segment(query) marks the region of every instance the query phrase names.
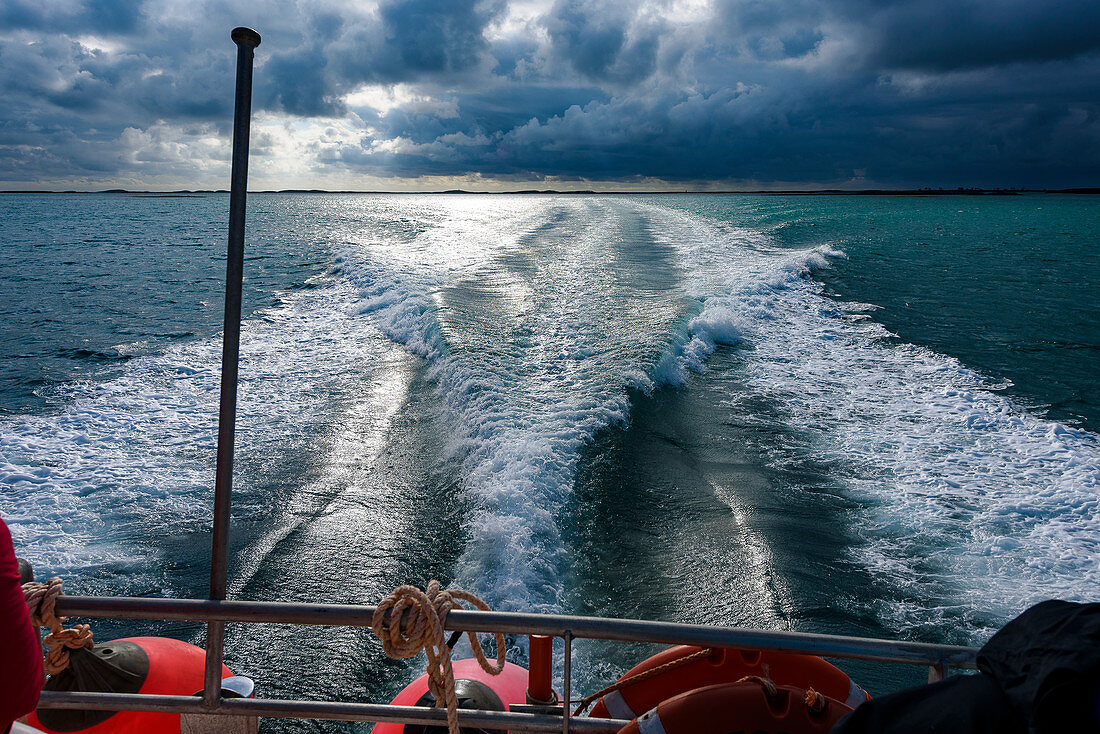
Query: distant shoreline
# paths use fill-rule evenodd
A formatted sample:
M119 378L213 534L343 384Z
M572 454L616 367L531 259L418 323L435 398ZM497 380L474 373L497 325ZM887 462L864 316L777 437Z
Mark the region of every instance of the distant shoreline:
M855 190L833 189L803 190L700 190L636 191L624 190L606 191L584 190L528 189L509 191L473 191L458 189L431 191L370 191L309 189L249 190L249 194L353 194L376 195L428 195L451 194L476 195L656 195L679 194L704 195L774 195L797 196L830 195L881 196L1012 196L1024 194L1100 194L1100 187L1056 189L990 189L968 188L944 189L869 189ZM91 191L63 190L29 190L0 190L0 194L113 194L157 198L187 198L215 194L228 194L229 190L197 190L153 191L114 189Z

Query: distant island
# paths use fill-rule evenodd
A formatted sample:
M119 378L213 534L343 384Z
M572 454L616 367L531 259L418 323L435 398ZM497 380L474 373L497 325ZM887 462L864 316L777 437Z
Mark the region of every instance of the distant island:
M959 188L877 189L753 190L672 190L650 191L615 190L601 191L591 190L524 189L508 191L474 191L459 189L431 191L392 191L388 190L370 191L309 189L250 190L249 194L350 194L395 195L449 194L476 195L652 195L679 194L705 195L709 194L772 195L798 196L811 195L908 196L1012 196L1024 194L1100 194L1100 187L1052 189L1000 188L991 189L957 187ZM0 190L0 194L112 194L145 197L177 198L196 197L213 194L229 194L225 189L205 190L150 191L115 189L93 191L28 189L24 190Z

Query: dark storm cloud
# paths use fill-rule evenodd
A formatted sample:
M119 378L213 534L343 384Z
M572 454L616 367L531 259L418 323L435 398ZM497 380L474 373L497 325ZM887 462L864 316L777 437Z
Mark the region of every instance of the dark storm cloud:
M767 50L762 56L801 56L825 39L825 32L841 33L860 48L858 55L868 68L903 69L942 71L1026 62L1069 59L1100 48L1100 4L1092 0L1058 0L1049 3L1026 0L853 0L726 0L720 4L720 18L733 46Z
M254 110L294 120L334 122L297 149L318 170L389 177L480 174L505 180L565 179L843 183L851 179L890 185L1095 185L1100 149L1100 3L1069 0L1041 3L1016 0L718 0L706 8L682 9L675 0L641 3L553 0L517 15L505 0L385 0L374 5L257 0L243 11L218 2L142 3L137 0L52 3L6 0L0 7L0 181L127 179L175 171L182 177L200 174L225 157L235 50L226 35L234 25L254 25L265 37L258 54ZM286 155L286 142L258 132L257 155Z
M385 41L378 62L389 61L385 66L392 79L403 79L415 74L464 70L474 66L488 46L483 34L484 28L504 7L503 2L485 2L481 0L407 0L403 2L385 2L379 11L385 35Z
M718 16L720 32L728 39L731 51L739 50L751 57L768 61L773 61L804 56L812 52L825 37L821 27L827 15L828 6L815 0L749 0L740 2L725 2L720 5Z
M266 95L262 98L265 106L281 109L293 115L308 116L331 116L342 114L346 108L328 83L326 77L327 57L321 48L315 46L301 48L274 56L264 67L269 79L261 86Z
M470 70L487 57L489 46L484 36L485 27L506 7L503 2L479 0L390 0L381 4L376 12L365 18L351 20L342 25L325 48L336 71L329 81L334 89L342 90L363 82L390 83L413 81L429 76L449 75Z
M657 25L642 23L636 16L635 8L625 3L607 3L596 0L558 0L546 17L545 25L554 45L559 59L587 78L632 82L647 78L655 71L660 29Z
M134 31L139 24L141 0L89 0L82 2L75 0L63 3L47 4L34 0L6 0L0 7L0 28L33 30L49 32L115 34L126 34Z
M910 0L904 3L858 0L847 7L849 18L865 32L871 62L890 68L905 68L939 71L1020 63L1070 59L1100 48L1100 4L1094 0L1061 0L1051 3L1028 0L970 0L948 3L937 0Z
M627 180L650 176L675 181L720 180L842 182L858 177L904 185L1086 185L1095 170L1081 160L1096 161L1100 143L1100 118L1095 107L1067 101L1049 90L1066 71L1056 66L1025 81L1028 101L1020 102L1013 85L990 75L959 83L957 89L939 89L935 99L883 80L843 80L794 93L788 85L693 93L678 90L642 97L622 96L570 108L560 114L479 137L405 136L414 144L378 155L341 155L346 164L377 175L456 174L468 171L473 160L484 173L514 178L551 176ZM1082 99L1098 91L1094 82L1079 91Z
M521 63L531 63L539 49L539 43L527 38L512 38L494 44L491 48L491 53L497 65L490 71L494 75L515 78L519 72Z
M406 138L415 143L427 143L445 135L464 134L470 137L499 135L501 132L524 126L532 121L545 122L571 106L576 99L606 101L611 97L596 87L525 87L518 90L498 91L456 95L455 103L459 115L448 117L398 108L378 117L373 123L382 138Z

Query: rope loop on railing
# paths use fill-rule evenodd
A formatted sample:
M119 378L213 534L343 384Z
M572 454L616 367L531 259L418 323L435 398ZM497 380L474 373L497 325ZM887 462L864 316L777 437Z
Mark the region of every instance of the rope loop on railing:
M50 628L43 641L46 651L44 659L44 670L47 675L57 675L69 666L69 649L90 648L94 647L93 634L88 624L77 624L70 628L64 629L65 617L58 617L55 613L56 599L63 594L62 587L63 581L58 577L52 577L46 583L28 582L22 586L32 625Z
M463 609L463 601L483 611L490 611L489 606L475 595L460 589L441 590L438 580L431 580L425 592L409 584L400 586L378 605L372 618L372 630L382 641L384 650L390 658L411 658L423 649L427 656L427 668L429 689L436 699L438 706L446 706L449 734L458 734L457 703L452 662L444 631L444 625L448 612L454 608ZM475 657L484 671L496 676L503 670L505 662L505 642L502 634L495 633L497 658L495 666L489 662L475 633L467 631Z

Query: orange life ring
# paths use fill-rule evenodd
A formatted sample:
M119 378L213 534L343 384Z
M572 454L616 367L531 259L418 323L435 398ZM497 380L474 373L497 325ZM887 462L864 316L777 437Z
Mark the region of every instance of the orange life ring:
M754 680L705 687L687 692L660 703L619 730L618 734L726 734L731 731L742 731L757 734L812 734L829 732L834 724L853 709L828 697L817 697L817 706L807 705L805 690L792 686L776 686L773 693Z
M777 685L812 688L852 709L869 699L869 695L838 668L817 656L725 648L716 648L708 655L648 678L624 686L603 696L594 706L590 717L632 719L680 693L707 686L735 682L746 676L765 676L764 665L768 666L767 674ZM674 646L648 658L622 676L620 681L699 652L705 648L694 646Z

